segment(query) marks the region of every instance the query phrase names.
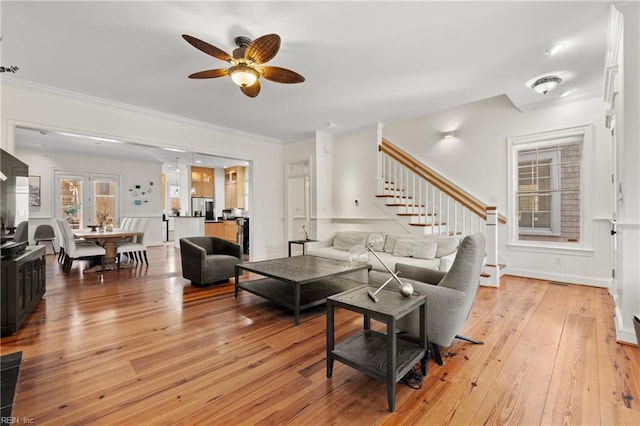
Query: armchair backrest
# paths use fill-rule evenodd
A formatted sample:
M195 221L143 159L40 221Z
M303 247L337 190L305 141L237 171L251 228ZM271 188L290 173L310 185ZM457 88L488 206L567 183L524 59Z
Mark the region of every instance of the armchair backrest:
M471 309L479 286L483 260L485 256L486 246L486 240L484 234L478 233L477 234L469 235L464 238L459 247L454 261L450 269L437 286L444 287L460 291L466 294L463 310L468 313Z
M14 233L14 241L17 242L24 242L28 241L28 221L21 221L17 226Z

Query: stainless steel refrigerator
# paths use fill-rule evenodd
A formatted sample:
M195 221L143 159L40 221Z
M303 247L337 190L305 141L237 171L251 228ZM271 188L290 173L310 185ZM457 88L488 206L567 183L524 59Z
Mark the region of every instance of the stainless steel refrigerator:
M191 201L192 213L193 216L200 216L205 217L206 220L215 220L215 215L214 210L215 202L213 198L196 197L192 197Z

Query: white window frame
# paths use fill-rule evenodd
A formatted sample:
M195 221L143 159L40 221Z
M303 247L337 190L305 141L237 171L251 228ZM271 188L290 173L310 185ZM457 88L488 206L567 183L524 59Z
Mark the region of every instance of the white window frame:
M508 138L508 215L515 219L508 222L508 245L515 248L519 247L526 248L538 248L543 251L548 249L573 250L581 251L586 250L592 250L592 231L587 221L591 216L592 205L591 194L593 187L592 176L593 167L594 129L591 124L577 126ZM582 139L582 156L580 166L581 170L580 177L581 210L580 219L580 237L578 242L531 241L519 239L518 202L518 153L523 150L554 145L561 143ZM528 235L553 235L549 233L524 233Z
M82 180L84 183L81 204L81 227L92 223L95 216L94 180L113 182L116 186L115 203L114 207L116 218L116 223L119 223L120 217L120 200L121 196L120 187L120 176L116 174L97 173L67 169L54 169L53 171L55 186L55 198L54 207L56 214L60 211L60 179L67 178Z

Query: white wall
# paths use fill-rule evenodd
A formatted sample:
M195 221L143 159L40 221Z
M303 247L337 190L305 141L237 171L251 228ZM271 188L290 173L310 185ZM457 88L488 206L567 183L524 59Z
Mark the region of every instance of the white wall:
M378 155L377 146L380 140L379 125L373 125L368 128L362 129L357 133L335 138L333 146L334 167L333 186L333 217L343 219L356 218L360 219L379 218L384 216L376 206L376 198L370 195L375 195L377 188L377 159ZM345 158L352 159L347 163L340 160Z
M181 148L211 155L253 160L254 167L249 186L253 197L251 207L251 258L256 260L282 255L285 244L283 237L283 146L279 141L214 126L181 118L108 101L41 87L34 87L14 81L4 80L2 84L2 147L9 152L14 152L14 128L18 125L53 130L60 130L146 144L153 146Z

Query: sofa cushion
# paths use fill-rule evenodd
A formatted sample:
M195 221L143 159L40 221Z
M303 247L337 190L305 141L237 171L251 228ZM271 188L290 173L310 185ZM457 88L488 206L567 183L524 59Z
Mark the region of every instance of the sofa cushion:
M360 232L352 231L354 232L337 232L334 237L333 242L333 247L338 250L348 251L354 246L364 246L367 239L368 233Z
M385 240L384 251L388 253L393 253L398 239L407 239L420 240L435 241L437 244L437 249L435 257L439 258L447 255L456 252L458 246L460 241L459 237L453 236L425 235L401 234L387 234Z
M308 247L306 250L306 254L320 257L348 262L350 261L348 251L338 250L332 247L324 247L314 248Z
M437 243L437 248L436 257L441 258L456 252L460 243L460 239L455 236L446 236L444 237L436 237L435 240Z
M435 259L438 245L437 242L424 239L415 239L397 239L396 244L394 248L393 255L396 256L411 257L423 259Z

